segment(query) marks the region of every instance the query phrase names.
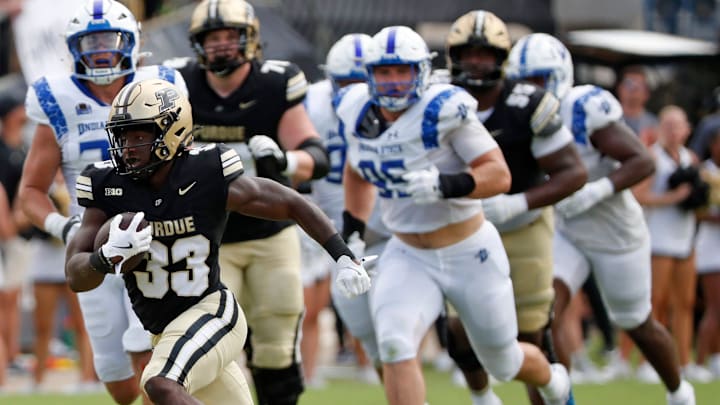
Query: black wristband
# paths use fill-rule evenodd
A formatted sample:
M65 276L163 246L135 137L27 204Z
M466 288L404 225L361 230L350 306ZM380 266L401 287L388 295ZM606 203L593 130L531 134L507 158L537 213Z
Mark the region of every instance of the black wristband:
M471 174L464 172L454 174L439 174L439 180L440 190L444 198L454 198L468 196L476 187L475 181Z
M331 256L336 262L341 256L345 255L349 256L351 259L355 259L355 256L337 232L327 240L323 245L323 247Z
M114 273L114 266L112 262L102 254L101 249L98 249L98 251L92 253L89 258L90 264L93 269L99 272L106 274Z
M366 226L363 221L355 217L347 211L343 211L342 218L343 218L342 235L342 239L346 241L354 232L358 232L361 240L364 240L364 235Z
M73 227L74 226L80 223L80 220L78 216L73 216L68 220L63 228L62 233L62 237L63 243L67 243L67 238L68 234Z

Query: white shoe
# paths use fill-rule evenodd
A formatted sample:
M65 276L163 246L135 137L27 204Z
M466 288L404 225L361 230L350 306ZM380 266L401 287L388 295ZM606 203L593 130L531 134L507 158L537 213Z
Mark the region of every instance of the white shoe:
M313 390L321 390L326 388L327 386L327 381L323 378L318 375L315 375L310 379L306 381L305 385L308 389Z
M710 356L708 363L708 367L709 371L713 373L715 379L720 379L720 354L714 354Z
M574 368L572 369L571 369L569 374L572 384L584 384L587 380L587 378L584 372Z
M713 379L713 374L706 368L695 363L690 363L682 368L681 372L683 377L687 380L692 382L705 383L710 383Z
M373 367L368 365L357 369L357 378L362 382L369 385L380 385L380 379L377 372Z
M489 389L481 395L476 395L471 393L472 405L503 405L502 401L494 392L491 388L487 388Z
M467 388L468 387L467 382L463 373L459 368L455 367L451 375L451 380L454 386L463 388Z
M573 384L579 384L583 383L598 384L604 383L610 380L611 378L610 374L604 369L602 370L597 367L587 355L585 351L574 354L571 358L572 368L571 366L570 377Z
M608 353L607 357L608 361L604 369L604 372L609 380L618 380L625 379L629 378L632 374L632 370L630 365L628 361L622 358L619 351L617 349Z
M666 396L668 405L695 405L695 396L693 387L686 381L682 380L680 385L678 389L673 393L667 393Z
M551 364L553 384L557 392L548 392L546 387L538 390L546 405L575 405L572 393L572 388L570 378L566 369L562 364L558 363Z
M659 376L652 366L647 362L643 362L637 369L635 375L638 381L648 384L659 384L661 381Z
M435 369L440 372L448 372L455 366L454 362L446 350L440 351L432 362Z

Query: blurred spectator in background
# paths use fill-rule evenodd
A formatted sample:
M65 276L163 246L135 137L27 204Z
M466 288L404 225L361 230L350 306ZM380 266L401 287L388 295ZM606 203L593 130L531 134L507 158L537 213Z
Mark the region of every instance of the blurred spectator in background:
M697 257L697 269L702 287L705 304L705 310L699 327L697 345L697 364L704 365L707 359L709 369L713 374L714 378L720 379L720 254L716 251L720 245L720 128L718 128L709 137L707 146L711 157L703 162L701 172L702 177L710 186L710 192L709 203L706 209L700 211L698 216L700 222L696 245Z
M658 122L657 117L653 114L645 109L650 96L650 89L647 81L646 70L641 66L633 65L625 68L621 73L620 79L617 84L616 92L623 110L623 118L627 125L639 136L641 141L647 146L654 144L657 138L656 129Z
M0 182L0 243L13 237L16 232L8 198L4 186ZM6 380L8 361L7 345L2 334L0 334L0 393L3 391ZM5 275L7 269L4 265L4 257L0 248L0 306L5 307L6 295L3 290L6 276ZM0 331L4 331L8 328L6 316L0 316Z
M702 160L708 159L710 155L711 138L713 138L720 129L720 85L713 90L710 102L712 105L712 112L701 119L696 128L689 144L691 150Z
M684 146L691 130L685 111L678 106L670 105L662 109L659 116L658 141L651 148L656 164L655 174L635 187L633 191L639 203L643 205L650 233L652 257L652 300L653 316L666 325L672 325L670 329L676 341L683 376L690 381L707 382L711 377L706 369L697 366L691 359L693 328L693 312L696 296L697 275L695 266L694 239L696 222L694 211L684 203L693 192L692 182L675 181L681 171L688 172L699 165L695 154Z
M61 241L44 232L30 240L31 254L29 273L32 280L35 305L33 313L35 332L33 349L35 360L31 390L42 392L46 389L44 385L46 371L50 360L50 343L56 332L55 322L59 303L64 300L69 311L70 328L74 334L74 341L78 356L78 368L80 380L74 389L78 392L95 391L100 392L104 389L97 379L94 368L91 348L79 305L77 295L70 290L66 282L64 269L65 247ZM60 171L50 192L51 199L60 212L65 215L69 214L70 198L61 173Z
M657 115L647 110L647 105L651 95L651 90L648 80L647 71L644 66L636 65L630 65L622 69L616 89L618 99L623 109L623 118L627 125L648 145L654 143L657 139L656 131L658 123Z
M0 181L5 189L9 205L13 207L24 160L23 131L27 118L25 114L24 101L26 87L21 75L11 75L0 79L0 169ZM20 312L19 305L21 289L25 276L25 271L27 267L27 241L21 237L15 236L0 243L3 253L5 272L5 280L0 289L0 316L3 320L0 334L5 345L8 360L11 367L16 367L13 363L20 350Z
M0 2L0 77L10 72L11 68L10 61L10 57L12 53L12 41L10 40L11 24L11 19L20 12L22 0L4 0Z
M43 76L51 73L60 75L64 73L70 74L73 60L65 43L65 32L74 11L83 4L84 0L52 0L52 6L48 7L48 0L24 0L20 11L12 21L15 48L20 67L27 83L31 83Z
M645 0L644 13L646 29L700 39L714 41L718 39L718 9L716 0Z

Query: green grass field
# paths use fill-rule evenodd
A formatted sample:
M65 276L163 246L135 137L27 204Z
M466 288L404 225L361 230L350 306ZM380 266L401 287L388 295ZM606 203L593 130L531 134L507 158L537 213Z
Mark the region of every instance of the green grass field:
M661 405L665 403L665 395L663 387L659 385L647 385L629 381L625 381L599 385L579 385L574 388L576 403L582 405ZM307 391L300 400L300 405L372 405L385 403L382 386L370 386L348 381L333 380L325 389ZM108 395L35 395L33 396L0 396L0 405L113 405ZM467 390L452 385L448 374L425 369L428 388L428 400L431 405L470 404L469 394ZM506 405L528 404L523 387L519 383L510 383L493 387ZM695 384L697 405L711 405L720 403L720 383Z

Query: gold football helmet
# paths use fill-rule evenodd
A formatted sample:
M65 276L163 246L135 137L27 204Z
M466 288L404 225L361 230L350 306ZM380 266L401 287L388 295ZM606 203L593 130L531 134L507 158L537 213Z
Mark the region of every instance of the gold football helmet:
M482 10L474 10L458 18L452 25L446 41L446 52L447 66L450 71L453 83L465 87L470 87L479 89L492 87L503 75L503 67L511 48L511 42L508 30L504 22L491 12ZM494 52L496 56L496 67L490 72L484 72L480 76L472 66L462 66L460 62L460 54L462 50L467 48L477 48L488 49Z
M243 0L204 0L195 7L191 20L189 35L191 45L198 57L199 63L207 69L220 76L225 76L231 73L238 67L248 61L260 56L260 24L252 5ZM240 39L237 45L240 56L232 59L222 57L215 60L208 60L207 52L203 45L205 34L211 31L228 28L237 29L240 34Z
M160 79L150 79L127 84L113 100L106 128L111 146L109 150L113 162L119 174L130 175L135 179L147 177L162 163L170 161L184 151L194 141L191 131L193 124L191 107L188 100L175 85ZM140 167L128 164L124 157L124 152L128 147L125 143L123 134L130 127L143 127L155 133L154 139L146 145L151 146L151 158L148 163Z

